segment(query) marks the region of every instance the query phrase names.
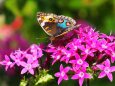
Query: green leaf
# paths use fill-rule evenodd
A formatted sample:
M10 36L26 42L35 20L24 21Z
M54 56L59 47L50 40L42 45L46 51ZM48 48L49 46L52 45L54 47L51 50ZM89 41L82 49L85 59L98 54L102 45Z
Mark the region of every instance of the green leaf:
M24 78L24 80L23 78L20 82L20 85L18 86L27 86L28 81Z
M50 81L54 79L54 77L52 75L48 74L46 70L41 70L39 74L39 77L38 75L36 81L35 85L38 85L41 84L39 85L46 84Z
M28 0L23 8L22 13L26 16L31 16L35 14L38 9L37 10L37 5L35 1L33 0Z
M20 16L21 15L19 9L18 10L17 0L6 0L5 4L6 8L12 12L15 16Z

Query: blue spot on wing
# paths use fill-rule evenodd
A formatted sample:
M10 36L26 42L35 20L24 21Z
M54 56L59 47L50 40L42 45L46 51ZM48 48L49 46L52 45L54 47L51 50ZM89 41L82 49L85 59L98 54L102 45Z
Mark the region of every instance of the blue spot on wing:
M64 22L60 23L57 24L57 26L62 28L63 29L67 29L68 28L66 24L67 20L64 20Z

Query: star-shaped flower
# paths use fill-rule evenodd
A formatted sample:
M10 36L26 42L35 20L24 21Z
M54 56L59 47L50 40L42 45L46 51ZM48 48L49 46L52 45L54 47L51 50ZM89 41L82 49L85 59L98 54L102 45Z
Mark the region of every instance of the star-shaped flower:
M79 81L79 85L82 86L84 79L91 79L92 78L91 74L85 72L87 71L83 68L83 69L76 72L75 75L72 76L73 81L74 79L78 79Z
M39 66L38 61L28 60L27 59L27 63L23 61L23 62L20 63L22 67L24 67L21 72L21 74L23 74L27 72L28 72L33 75L34 73L34 68L38 67Z
M68 75L66 74L70 69L70 67L65 67L65 69L61 63L60 68L60 72L55 73L55 76L60 78L58 80L58 86L64 78L65 81L66 80L68 80Z
M5 60L4 60L1 62L0 63L1 65L5 65L5 70L7 71L9 67L10 67L10 68L14 66L14 63L11 62L9 57L6 55L5 56Z
M85 68L89 66L89 65L84 59L79 56L80 55L76 53L75 58L75 59L69 61L69 64L70 62L73 66L74 64L76 68L79 69L81 67L85 67Z
M98 64L97 66L101 71L101 72L98 77L98 78L102 78L106 76L108 77L111 82L113 80L112 73L113 72L115 71L115 66L110 67L110 62L108 58L103 64Z

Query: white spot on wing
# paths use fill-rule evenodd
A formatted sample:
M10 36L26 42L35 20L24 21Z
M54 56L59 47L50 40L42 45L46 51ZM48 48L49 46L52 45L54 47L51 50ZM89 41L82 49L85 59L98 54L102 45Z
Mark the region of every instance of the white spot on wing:
M40 19L42 18L37 18L38 21L42 20Z
M42 22L41 24L42 28L45 24L45 22Z

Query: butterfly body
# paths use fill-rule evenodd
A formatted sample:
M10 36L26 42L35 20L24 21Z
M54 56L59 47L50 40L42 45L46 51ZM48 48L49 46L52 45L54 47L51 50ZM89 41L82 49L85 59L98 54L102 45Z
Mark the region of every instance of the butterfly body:
M48 13L38 12L37 17L38 22L43 29L49 36L53 37L57 37L62 35L66 33L71 30L72 30L76 23L75 20L69 17L64 16L62 15L58 15L60 16L50 13Z

